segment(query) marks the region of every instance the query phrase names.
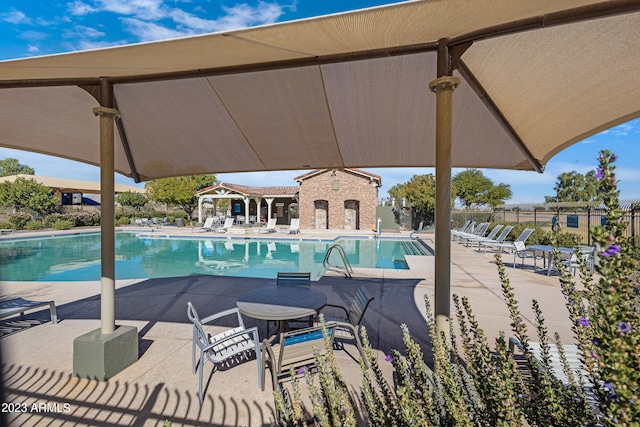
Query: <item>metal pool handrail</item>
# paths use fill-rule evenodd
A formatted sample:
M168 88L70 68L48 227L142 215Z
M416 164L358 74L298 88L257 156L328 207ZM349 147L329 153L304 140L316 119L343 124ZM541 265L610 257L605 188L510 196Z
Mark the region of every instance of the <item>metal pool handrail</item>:
M342 246L338 244L333 244L327 251L323 263L323 265L326 270L335 271L342 273L345 277L350 278L352 277L353 270L346 254ZM329 257L333 250L337 251L344 265L345 266L331 265L329 262Z

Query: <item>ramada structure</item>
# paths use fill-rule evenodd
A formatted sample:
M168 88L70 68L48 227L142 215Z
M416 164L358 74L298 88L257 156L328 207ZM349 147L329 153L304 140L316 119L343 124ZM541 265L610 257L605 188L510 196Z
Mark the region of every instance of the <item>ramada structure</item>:
M222 183L203 189L196 193L199 199L198 210L198 218L202 223L204 214L203 209L205 201L210 200L213 204L215 213L218 199L231 199L231 215L238 219L237 223L250 223L260 221L264 222L269 218L277 218L276 224L289 224L292 218L300 218L300 228L321 229L375 230L376 222L376 208L378 197L378 190L381 185L381 177L363 170L350 168L320 169L295 177L298 186L277 186L253 187L226 183Z

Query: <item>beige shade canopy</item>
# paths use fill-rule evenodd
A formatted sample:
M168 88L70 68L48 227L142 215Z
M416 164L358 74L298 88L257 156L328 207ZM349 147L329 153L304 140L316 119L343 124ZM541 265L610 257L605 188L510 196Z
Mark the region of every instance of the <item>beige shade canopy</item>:
M114 104L121 114L115 145L115 170L138 181L189 174L350 167L422 167L435 165L435 96L429 92L428 83L437 77L438 40L445 38L455 61L453 75L463 79L454 96L452 166L538 170L558 151L599 131L639 116L640 90L633 77L640 67L640 6L638 1L545 0L496 0L486 1L449 0L409 2L317 18L180 39L0 62L0 146L48 154L99 165L99 126L91 108L98 106L100 77L113 85Z
M280 24L152 43L0 62L0 146L38 152L101 165L102 195L112 194L112 117L116 109L115 170L138 181L191 174L302 169L436 166L435 307L436 325L446 331L450 307L450 225L451 167L499 168L540 171L557 152L591 135L640 115L640 87L635 76L640 68L640 0L431 0L416 1ZM112 334L115 330L115 276L113 214L101 216L102 250L101 333ZM435 94L430 93L430 83L436 79Z

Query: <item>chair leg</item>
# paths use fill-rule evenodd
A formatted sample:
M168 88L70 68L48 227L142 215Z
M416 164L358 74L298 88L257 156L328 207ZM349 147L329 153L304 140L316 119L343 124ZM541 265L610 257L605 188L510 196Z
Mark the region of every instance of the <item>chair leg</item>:
M202 386L203 380L203 370L204 362L203 357L204 353L201 353L200 363L199 376L199 400L201 407L203 403L203 384Z

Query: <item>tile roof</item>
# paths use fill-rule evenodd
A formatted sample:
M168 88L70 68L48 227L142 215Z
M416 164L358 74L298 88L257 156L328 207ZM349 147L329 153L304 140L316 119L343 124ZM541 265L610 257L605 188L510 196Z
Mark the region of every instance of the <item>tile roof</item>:
M239 185L240 184L226 183L222 182L212 186L202 189L195 194L200 195L205 194L219 188L225 188L243 194L253 196L295 196L299 190L299 186L269 186L259 187Z

